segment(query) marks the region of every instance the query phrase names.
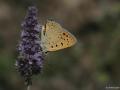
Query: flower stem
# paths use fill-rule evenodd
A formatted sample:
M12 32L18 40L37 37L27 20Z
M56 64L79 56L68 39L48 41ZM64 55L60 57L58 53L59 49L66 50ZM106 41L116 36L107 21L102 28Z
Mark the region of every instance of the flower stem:
M30 90L30 85L28 85L27 88L27 90Z

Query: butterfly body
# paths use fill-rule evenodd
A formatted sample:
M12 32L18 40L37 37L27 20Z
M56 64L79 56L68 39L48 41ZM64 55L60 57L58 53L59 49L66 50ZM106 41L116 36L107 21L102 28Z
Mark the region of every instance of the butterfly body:
M70 47L75 44L77 40L76 39L71 33L66 30L59 24L54 21L47 20L47 23L42 27L41 38L42 46L44 51L54 51L62 49L69 47Z

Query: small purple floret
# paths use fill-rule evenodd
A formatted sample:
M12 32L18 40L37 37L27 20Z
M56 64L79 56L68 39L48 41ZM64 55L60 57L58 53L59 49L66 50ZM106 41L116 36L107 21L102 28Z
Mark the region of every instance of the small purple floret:
M16 65L17 69L20 73L25 79L26 85L28 85L32 84L31 77L32 79L32 75L35 75L40 73L43 66L44 54L42 51L42 49L40 45L41 41L40 43L40 36L39 36L40 34L41 26L38 22L37 17L37 8L33 6L32 6L28 8L28 12L23 23L22 24L21 39L17 48L18 53L18 57L16 63Z

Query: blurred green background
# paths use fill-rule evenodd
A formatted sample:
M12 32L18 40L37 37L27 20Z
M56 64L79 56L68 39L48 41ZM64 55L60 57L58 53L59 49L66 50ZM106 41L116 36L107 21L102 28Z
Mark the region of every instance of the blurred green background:
M44 64L43 72L39 75L33 77L33 84L30 90L102 90L106 89L106 85L120 86L120 1L118 0L32 0L0 0L0 90L26 90L26 86L24 85L24 81L19 74L15 69L16 50L16 46L20 38L21 24L26 14L27 9L31 2L34 2L37 7L39 11L39 22L44 22L44 20L50 17L54 18L57 21L65 28L67 29L76 36L78 41L77 44L70 48L54 52L49 53L46 58Z

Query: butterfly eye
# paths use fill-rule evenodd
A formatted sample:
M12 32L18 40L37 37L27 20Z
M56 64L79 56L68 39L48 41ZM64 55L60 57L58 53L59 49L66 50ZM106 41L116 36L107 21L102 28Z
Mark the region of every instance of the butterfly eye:
M47 55L48 53L48 51L45 51L44 54Z

